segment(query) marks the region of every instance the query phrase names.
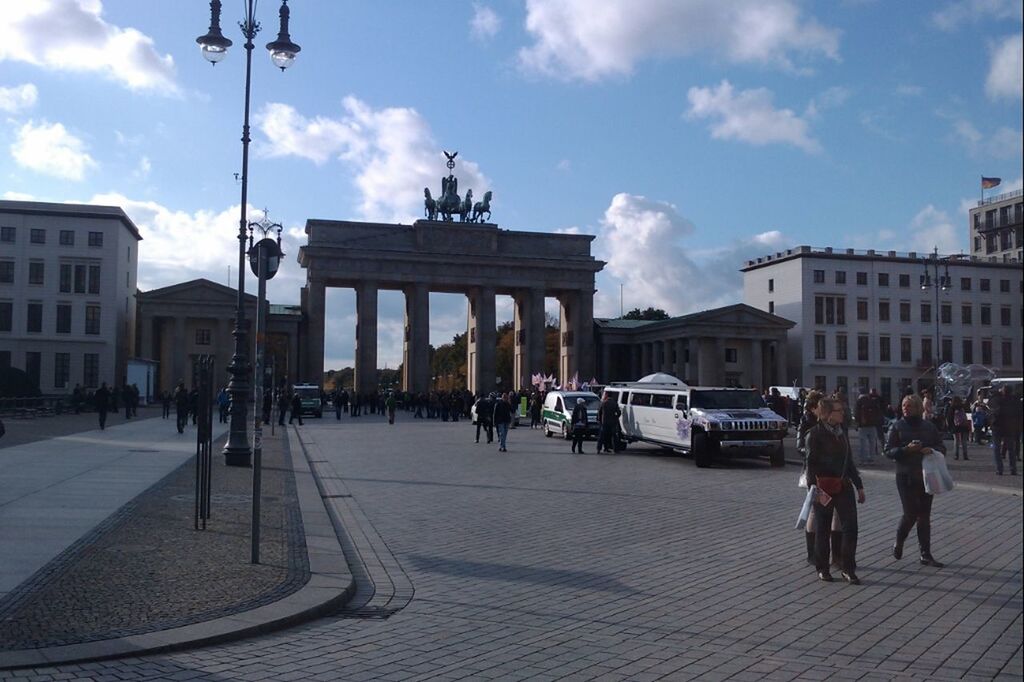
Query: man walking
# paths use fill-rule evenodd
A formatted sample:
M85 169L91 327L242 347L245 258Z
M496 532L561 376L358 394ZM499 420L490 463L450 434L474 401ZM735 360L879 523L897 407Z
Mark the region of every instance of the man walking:
M571 421L572 445L572 453L584 454L583 447L583 442L585 438L588 426L588 413L586 407L585 401L581 396L577 401L572 413Z
M178 433L184 433L184 428L187 424L190 405L190 396L182 379L179 383L174 392L174 399L176 411L176 425Z
M603 397L601 405L598 412L598 422L600 426L600 432L598 444L598 452L611 453L613 450L615 433L621 413L616 401L612 401L606 392Z
M508 394L504 394L494 402L493 417L493 422L497 431L499 443L499 452L507 452L506 444L507 440L507 436L512 419L512 409L509 400Z
M301 398L298 393L293 392L290 405L291 409L289 417L288 423L292 424L294 419L298 417L299 425L303 426L302 411L302 407Z
M94 400L98 415L100 429L104 430L107 419L107 415L109 407L110 397L110 392L107 386L106 382L102 382L101 387L94 393Z
M476 443L480 443L480 433L483 428L487 439L486 442L491 443L493 439L493 434L491 422L494 407L492 402L488 397L481 394L476 403Z
M879 450L878 427L882 425L883 418L880 399L873 388L869 394L863 386L855 405L855 413L854 417L857 425L859 446L858 453L858 463L862 465L873 464L875 457Z
M278 425L283 426L285 425L284 419L289 407L289 399L285 390L282 388L278 390L278 397L277 401L278 405Z
M1003 459L1004 453L1008 459L1011 475L1018 475L1017 467L1022 429L1022 403L1021 398L1014 396L1009 386L1003 386L997 396L990 401L992 428L992 444L994 461L998 475L1003 475Z

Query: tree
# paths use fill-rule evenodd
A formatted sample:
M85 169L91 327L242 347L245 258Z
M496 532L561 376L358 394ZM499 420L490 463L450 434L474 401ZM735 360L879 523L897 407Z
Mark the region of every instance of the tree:
M668 313L662 309L649 307L641 311L639 308L634 308L623 315L621 319L632 320L642 320L653 321L669 319Z

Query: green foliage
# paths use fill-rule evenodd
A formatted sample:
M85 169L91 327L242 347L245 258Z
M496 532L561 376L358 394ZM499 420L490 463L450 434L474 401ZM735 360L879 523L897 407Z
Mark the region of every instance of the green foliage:
M669 319L668 313L665 310L649 307L641 311L640 308L634 308L623 315L621 319L632 320L646 320L653 321Z

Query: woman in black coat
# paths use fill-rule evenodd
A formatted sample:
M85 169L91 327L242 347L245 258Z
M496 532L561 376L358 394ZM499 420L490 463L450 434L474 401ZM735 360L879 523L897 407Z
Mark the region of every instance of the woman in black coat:
M573 410L571 419L572 447L572 452L577 452L584 455L583 446L583 442L586 435L588 423L588 414L584 398L577 398L577 403Z
M896 462L896 483L903 510L903 515L897 529L896 539L892 552L896 559L902 558L904 544L912 527L916 524L920 553L920 564L940 568L944 565L932 558L930 541L931 537L930 515L933 496L925 491L922 469L922 456L938 451L944 455L946 450L938 430L932 422L923 418L924 410L922 400L913 394L904 398L901 405L903 416L890 429L886 445L885 455Z

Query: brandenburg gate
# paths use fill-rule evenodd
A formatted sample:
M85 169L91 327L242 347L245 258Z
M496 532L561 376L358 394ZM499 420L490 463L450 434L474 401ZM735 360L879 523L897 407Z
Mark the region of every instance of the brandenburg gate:
M593 315L595 276L605 265L589 253L593 236L504 230L489 222L475 222L489 215L489 191L483 211L457 196L457 181L450 174L436 203L425 189L427 218L408 225L310 219L306 224L307 243L299 249L298 261L307 272L301 300L307 328L302 376L320 383L323 371L327 287L354 288L356 295L355 391L366 392L377 390L377 306L379 290L401 290L405 295L403 390L421 392L430 390L432 374L429 357L429 292L463 293L468 301L467 368L468 389L475 393L495 390L496 373L496 295L510 295L514 300L514 388L529 387L531 373L543 371L545 355L545 298L550 295L559 301L560 315L559 379L564 383L576 374L584 382L595 373Z

